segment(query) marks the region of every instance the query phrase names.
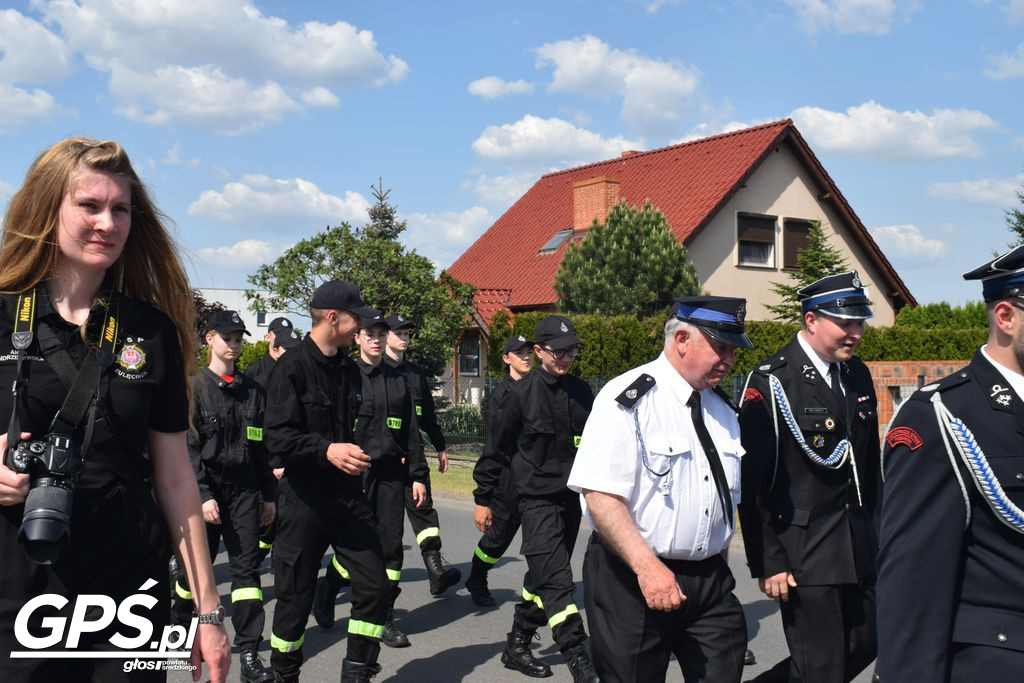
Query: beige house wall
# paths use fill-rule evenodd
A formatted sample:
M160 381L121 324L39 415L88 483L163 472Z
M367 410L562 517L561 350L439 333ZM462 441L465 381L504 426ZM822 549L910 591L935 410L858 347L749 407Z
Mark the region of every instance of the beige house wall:
M881 326L893 325L895 315L891 301L877 284L884 282L880 273L857 243L828 201L818 201L816 183L786 144L772 152L708 225L687 245L704 290L715 295L744 297L748 300L747 315L750 320L771 320L772 315L765 305L777 303L778 299L772 288L774 282L789 282L788 272L782 269L783 247L782 226L784 217L820 221L832 245L840 250L850 267L856 269L867 288L875 315L870 324ZM748 213L777 216L774 252L774 267L738 266L737 217L739 213Z

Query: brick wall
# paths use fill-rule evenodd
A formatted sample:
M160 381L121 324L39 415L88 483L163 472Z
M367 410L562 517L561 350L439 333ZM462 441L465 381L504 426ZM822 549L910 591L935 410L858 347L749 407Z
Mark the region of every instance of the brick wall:
M931 383L967 365L969 361L905 361L871 362L866 363L872 373L873 381L878 400L878 415L880 430L884 430L899 402L906 399L920 386Z
M590 228L595 218L600 222L604 222L609 211L619 199L619 181L604 176L600 176L576 182L573 187L574 230L585 230Z

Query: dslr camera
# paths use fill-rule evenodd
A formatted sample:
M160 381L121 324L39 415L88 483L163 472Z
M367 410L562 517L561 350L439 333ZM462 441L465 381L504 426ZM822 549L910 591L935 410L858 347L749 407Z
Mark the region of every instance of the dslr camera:
M81 468L82 461L78 446L67 435L51 434L44 440L19 441L11 452L10 460L13 471L30 475L30 489L24 505L24 511L19 537L29 560L37 564L50 565L56 560L70 536L70 524L73 499L77 475Z

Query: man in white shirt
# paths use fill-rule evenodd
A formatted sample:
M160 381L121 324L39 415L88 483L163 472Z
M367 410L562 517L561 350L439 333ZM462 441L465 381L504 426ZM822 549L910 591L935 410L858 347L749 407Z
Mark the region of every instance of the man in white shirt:
M740 681L747 638L742 608L732 592L735 583L725 557L734 529L734 508L739 499L741 446L736 410L718 385L735 363L734 348L752 346L745 333L745 299L706 296L676 299L675 315L666 323L664 351L657 359L613 379L597 396L567 485L582 495L585 514L596 530L589 543L584 568L585 601L595 667L602 681L664 681L670 656L675 654L687 683Z

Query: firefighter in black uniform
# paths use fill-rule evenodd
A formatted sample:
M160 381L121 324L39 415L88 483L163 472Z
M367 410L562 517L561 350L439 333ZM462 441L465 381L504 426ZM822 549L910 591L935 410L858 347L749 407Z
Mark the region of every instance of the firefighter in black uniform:
M900 407L885 438L883 495L878 578L878 658L876 672L882 683L915 681L950 682L1019 680L1024 669L1024 367L1024 247L1018 247L963 276L971 281L981 279L989 326L987 344L980 347L967 367L918 391Z
M582 515L578 496L565 487L594 396L587 382L568 374L580 346L571 321L561 316L547 316L537 325L534 350L540 361L540 368L515 384L509 394L495 431L489 434L482 457L501 458L504 453L511 454L510 467L522 524L522 553L529 564L521 601L516 606L514 620L502 657L503 665L532 677L549 677L551 668L533 658L528 646L537 629L547 623L577 683L597 680L586 644L587 635L574 598L575 591L570 563Z
M759 365L748 377L739 416L743 440L741 521L748 564L763 593L779 602L790 655L761 680L788 676L788 680L821 683L849 681L873 661L875 654L875 565L879 487L879 440L875 393L868 368L853 355L871 313L865 291L856 271L823 278L797 291L803 313L803 327L792 342Z
M260 525L267 525L274 518L277 481L271 472L263 444L264 389L240 372L235 372L235 363L242 350L242 335L248 333L237 312L228 310L215 313L208 323L205 339L209 349L209 365L192 378L194 432L188 436L189 453L200 491L211 558L215 557L222 537L228 553L231 572L231 617L235 632L235 645L240 653L241 680L246 683L266 683L273 680L273 672L263 664L257 653L265 621L257 548ZM177 596L175 611L178 623L187 624L193 611L192 596L185 578L180 578L175 585Z
M384 362L404 374L411 392L419 428L426 433L437 454L439 473L445 473L449 466L445 438L437 420L434 402L426 371L420 366L406 359L406 353L414 323L400 315L392 315L385 318L389 330ZM438 514L432 504L429 471L426 482L426 500L418 507L412 495L411 480L405 488L405 508L427 571L431 595L438 596L461 580L461 572L445 562L441 554L442 544Z
M282 681L297 681L302 660L303 635L313 599L317 575L325 549L333 543L352 575L352 609L348 625L347 654L342 664L342 682L366 681L378 672L379 641L390 601L380 540L360 477L370 467L370 458L354 442L353 425L361 402L362 384L358 369L343 350L350 346L358 328L358 317L372 311L363 305L357 285L348 281L334 280L321 285L314 293L309 307L313 328L301 344L278 359L269 379L264 430L265 447L281 460L286 472L279 485L279 523L273 558L277 601L271 635L271 666Z
M497 606L488 586L487 574L509 547L520 526L520 519L508 465L508 454L501 457L479 458L473 474L477 486L474 492L474 522L483 535L475 549L466 586L474 603L483 607ZM532 368L533 342L522 335L510 335L504 344L502 359L508 368L508 373L492 390L487 406L487 433L495 432L506 399L513 385L528 374Z
M374 311L361 317L361 328L356 339L360 352L356 364L362 376L362 400L355 429L355 441L371 459L371 466L364 478L364 487L376 520L384 555L384 563L390 586L387 614L380 641L390 647L409 647L409 640L394 624L394 603L400 592L401 569L403 565L404 493L406 482L411 481L412 495L422 505L426 494L427 465L423 456L411 394L404 375L382 361L388 328L380 312ZM331 565L318 583L314 605L314 616L322 628L329 629L334 623L334 600L341 585L339 578L349 576L348 567L337 551Z
M268 351L245 370L245 374L265 389L268 381L270 372L279 357L302 342L289 318L279 317L270 322L265 338L268 345ZM276 517L261 529L259 541L258 562L260 566L271 551L276 534L277 522ZM273 468L274 475L278 480L283 474L283 469L273 456L269 454L269 461Z

